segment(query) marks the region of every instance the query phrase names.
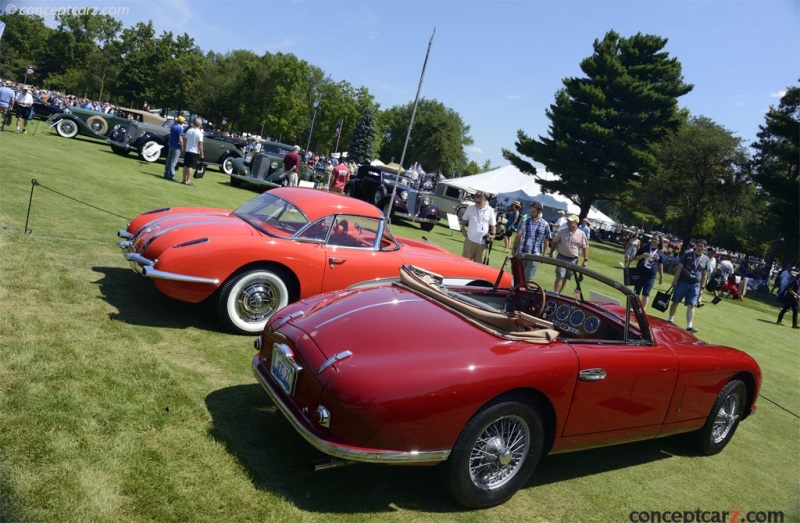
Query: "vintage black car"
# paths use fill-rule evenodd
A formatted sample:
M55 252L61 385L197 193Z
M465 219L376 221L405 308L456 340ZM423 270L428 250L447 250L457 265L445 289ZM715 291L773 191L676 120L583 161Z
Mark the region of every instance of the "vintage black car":
M118 154L126 155L131 151L135 151L141 160L150 163L156 162L159 158L166 157L169 147L169 132L174 120L169 119L160 126L156 126L133 122L127 125L117 125L109 135L108 141L113 151ZM217 133L206 131L204 138L204 156L207 163L219 165L220 172L230 175L234 172L233 161L242 156L243 141L225 137Z
M287 185L288 181L285 176L283 160L287 153L291 152L295 146L273 141L260 141L260 151L255 154L250 154L243 158L239 158L233 161L231 177L231 185L237 187L245 183L273 188ZM302 182L308 182L316 186L320 177L305 164L301 164L298 179Z
M405 219L420 223L420 227L426 231L431 231L441 217L438 207L431 200L430 193L420 191L412 187L410 179L390 170L386 170L386 166L374 166L366 164L359 167L345 188L345 194L372 203L383 210L388 215L391 202L391 217ZM396 186L393 204L391 198L392 192Z

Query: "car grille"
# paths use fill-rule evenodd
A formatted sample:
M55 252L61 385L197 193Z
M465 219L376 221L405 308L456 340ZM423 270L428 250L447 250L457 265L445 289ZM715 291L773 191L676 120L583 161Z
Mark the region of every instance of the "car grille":
M143 130L140 126L135 123L131 123L128 129L127 135L124 139L126 143L133 143L137 139L143 134Z

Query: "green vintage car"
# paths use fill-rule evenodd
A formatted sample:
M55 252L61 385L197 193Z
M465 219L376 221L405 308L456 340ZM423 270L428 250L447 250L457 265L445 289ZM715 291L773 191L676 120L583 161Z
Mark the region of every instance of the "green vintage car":
M162 126L166 120L163 116L141 110L125 108L116 109L115 115L76 107L70 107L68 112L53 115L48 120L49 125L55 128L57 135L66 138L73 138L79 134L90 137L105 140L116 125L128 125L133 121L157 127Z

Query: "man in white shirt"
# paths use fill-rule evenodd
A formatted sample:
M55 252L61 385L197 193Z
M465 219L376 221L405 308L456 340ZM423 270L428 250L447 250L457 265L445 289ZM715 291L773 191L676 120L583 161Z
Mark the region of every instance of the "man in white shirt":
M26 129L27 127L31 109L33 105L33 98L29 91L28 87L24 87L22 91L17 96L15 100L16 114L17 119L16 124L16 132L20 133L20 119L23 119L23 129L22 133L26 135Z
M488 204L488 198L481 192L477 192L474 197L475 205L467 207L462 217L461 231L465 238L462 252L462 256L478 263L482 263L487 244L493 241L496 231L496 218L494 210Z
M557 234L560 229L567 227L567 219L565 216L565 212L560 209L557 213L559 217L555 222L554 226L553 235Z
M183 185L194 185L190 180L193 173L204 159L202 119L196 118L193 123L192 127L186 131L183 143L184 152L183 156L184 158Z

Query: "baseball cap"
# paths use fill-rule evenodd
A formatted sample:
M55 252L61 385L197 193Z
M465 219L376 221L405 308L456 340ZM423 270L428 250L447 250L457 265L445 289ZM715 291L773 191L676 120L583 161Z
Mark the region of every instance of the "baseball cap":
M578 216L576 215L572 215L567 218L567 221L574 222L578 222L580 221Z
M185 122L185 118L182 116L178 116L176 120L179 123L183 123Z

